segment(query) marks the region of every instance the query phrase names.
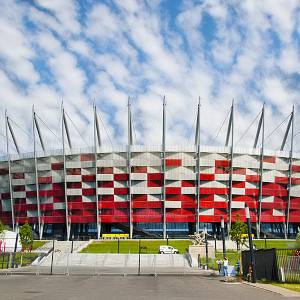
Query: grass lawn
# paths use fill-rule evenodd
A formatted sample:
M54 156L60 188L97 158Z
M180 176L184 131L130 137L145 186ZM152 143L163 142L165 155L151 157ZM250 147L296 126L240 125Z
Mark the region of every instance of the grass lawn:
M288 289L298 292L300 292L300 284L282 284L276 283L272 283L270 284L274 285Z
M81 253L118 253L118 241L114 240L112 241L95 241L87 247L82 250ZM167 240L140 240L140 247L145 247L148 249L141 249L141 253L154 254L158 254L158 247L162 245L167 245ZM120 240L119 245L119 253L139 253L139 240ZM188 246L194 244L188 240L169 240L169 245L179 250L179 253L183 254Z
M22 267L29 265L38 257L38 253L29 253L25 252L23 253L16 253L15 259L15 263L17 263L19 267L20 265L21 267L21 258L22 260ZM9 266L10 254L8 253L2 253L2 255L0 257L0 268L5 269L7 269ZM13 254L11 254L11 265L13 262Z
M33 241L33 245L32 250L35 250L40 247L47 243L46 241Z
M291 244L295 244L295 240L268 240L267 238L267 248L269 249L274 248L281 249L279 248L285 249L289 248L293 248L296 246L290 246ZM265 240L253 240L253 244L257 244L256 249L260 249L265 248Z

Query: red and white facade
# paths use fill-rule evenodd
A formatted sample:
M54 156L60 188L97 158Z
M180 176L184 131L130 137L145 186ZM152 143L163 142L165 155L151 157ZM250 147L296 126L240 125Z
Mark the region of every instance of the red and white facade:
M106 223L126 223L163 222L165 209L165 222L180 222L197 223L197 197L198 189L197 147L166 147L165 172L163 173L163 155L161 147L131 146L130 170L127 148L117 150L102 148L97 154L97 175L95 165L95 156L93 152L74 154L70 150L65 155L65 166L63 155L50 155L36 158L36 166L33 158L23 158L10 161L10 173L7 160L0 162L1 221L5 224L23 224L28 215L30 223L43 225L49 223L69 224L82 223L98 223L99 229ZM232 187L232 198L230 203L230 160L229 148L201 147L200 160L200 179L199 222L220 223L222 217L229 223L229 210L231 206L231 219L233 223L237 212L245 219L245 203L249 204L252 222L258 223L259 212L260 151L253 149L235 149L233 160ZM289 153L282 152L266 151L263 162L261 216L261 223L287 223L287 204L289 176ZM300 155L293 157L290 197L289 223L300 223ZM38 182L36 185L36 171ZM99 213L97 218L97 208Z
M128 104L129 145L125 147L113 148L101 146L97 121L95 116L95 147L87 149L72 149L65 118L62 125L63 149L51 152L47 151L13 155L9 155L0 162L0 219L5 224L11 224L15 229L29 218L29 223L35 224L41 238L45 224L55 224L65 229L68 240L74 226L81 224L94 224L98 238L104 232L109 231L109 225L116 227L120 225L133 237L135 228L151 224L158 224L164 239L170 229L170 224L186 224L189 229L187 235L199 230L201 223L211 223L218 227L223 217L229 229L238 212L245 221L245 203L249 205L252 224L256 224L258 236L264 224L284 224L286 236L292 228L297 228L300 224L300 153L251 148L247 149L233 148L233 136L231 146L221 147L200 146L200 120L197 121L198 127L194 146L180 147L165 145L165 117L163 127L163 146L140 146L132 145L130 104ZM64 145L65 129L69 144L68 150ZM233 108L230 124L233 133ZM230 129L226 140L228 145Z

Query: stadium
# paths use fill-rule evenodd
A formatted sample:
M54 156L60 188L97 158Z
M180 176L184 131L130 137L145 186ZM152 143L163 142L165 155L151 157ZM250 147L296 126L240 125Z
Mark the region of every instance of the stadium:
M132 130L131 105L128 101L128 146L110 147L101 145L100 134L96 106L94 106L94 148L73 149L64 110L62 107L62 148L51 152L45 149L38 119L33 112L33 120L34 152L21 154L10 119L6 114L7 155L0 160L0 193L1 197L0 216L1 222L17 230L28 219L40 238L52 236L68 240L76 236L88 236L99 238L105 233L127 233L129 238L142 237L172 237L187 236L206 227L211 234L220 235L221 218L224 218L227 233L238 212L245 221L245 204L249 204L252 224L256 236L261 238L265 235L287 237L296 235L300 222L300 153L293 153L294 110L291 114L280 151L264 149L264 108L262 109L253 148L234 148L234 106L232 105L226 138L225 147L200 145L200 102L198 108L195 142L192 146L165 145L166 133L165 102L163 104L162 145L158 146L133 145ZM12 139L16 150L16 154L9 154L9 135ZM289 134L291 134L291 151L283 151ZM42 145L43 151L36 151L37 140Z

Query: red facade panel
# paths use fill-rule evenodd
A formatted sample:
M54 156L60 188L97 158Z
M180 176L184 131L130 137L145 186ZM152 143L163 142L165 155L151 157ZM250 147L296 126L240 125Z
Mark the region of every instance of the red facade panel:
M117 195L127 195L129 193L129 189L125 187L126 188L114 188L114 194Z
M296 172L300 172L300 165L292 165L292 171Z
M52 182L52 178L51 176L49 177L38 177L38 183L41 184L51 184Z
M85 182L90 182L95 181L95 175L91 174L87 175L82 175L82 181Z
M165 165L168 166L181 166L182 164L182 163L181 159L166 159L165 161Z
M149 173L147 174L148 180L163 180L163 174L161 173Z
M51 169L54 170L63 170L64 166L64 164L62 163L52 163L51 165Z
M129 174L125 173L126 174L114 174L114 180L117 181L128 181L129 179Z
M82 189L82 195L88 196L93 195L95 195L95 189L93 188L89 188L85 189Z
M166 194L181 194L181 188L179 187L166 187L165 190L166 190Z
M216 160L215 163L215 167L230 167L230 160Z
M249 182L259 182L260 180L260 175L246 175L246 181Z
M200 180L207 181L214 181L215 179L215 174L200 174Z
M266 163L275 163L276 161L276 157L264 157L264 160L262 160Z
M132 166L131 168L131 172L134 173L147 173L147 167L145 166Z
M182 180L182 185L180 186L185 187L195 187L196 185L196 181L194 180Z

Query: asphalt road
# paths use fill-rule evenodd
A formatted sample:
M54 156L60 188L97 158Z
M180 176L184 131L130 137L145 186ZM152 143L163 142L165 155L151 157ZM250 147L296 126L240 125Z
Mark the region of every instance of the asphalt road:
M218 299L222 300L231 299L241 299L246 300L261 299L265 300L274 299L291 299L295 300L300 298L296 297L285 297L273 292L268 291L245 284L241 283L226 283L222 281L220 277L200 276L164 276L72 276L58 275L46 276L42 275L38 276L28 275L0 275L0 291L1 299L25 300L29 299L48 300L62 300L70 299L75 300L82 299L86 300L99 299L103 300L124 299L136 300L139 299L199 299Z

